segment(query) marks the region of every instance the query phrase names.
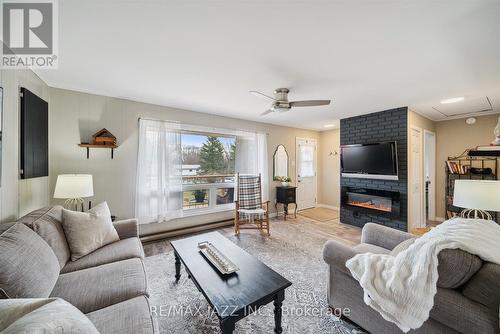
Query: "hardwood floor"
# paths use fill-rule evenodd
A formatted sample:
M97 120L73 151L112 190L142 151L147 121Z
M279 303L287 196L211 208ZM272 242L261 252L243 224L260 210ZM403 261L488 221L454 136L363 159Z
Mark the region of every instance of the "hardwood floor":
M332 210L332 220L319 221L303 216L298 213L296 218L290 215L285 222L281 217L270 219L271 223L271 237L272 235L272 223L287 224L300 224L301 228L306 230L311 234L323 239L333 239L351 246L359 244L361 237L361 229L357 227L340 223L340 219L338 218L338 212ZM147 257L163 253L170 249L170 240L186 237L187 235L186 235L173 238L144 243L144 248L145 256ZM216 229L223 234L229 234L233 233L233 226ZM245 233L249 233L260 234L261 232L257 230L245 230ZM201 232L202 233L206 233L206 231Z

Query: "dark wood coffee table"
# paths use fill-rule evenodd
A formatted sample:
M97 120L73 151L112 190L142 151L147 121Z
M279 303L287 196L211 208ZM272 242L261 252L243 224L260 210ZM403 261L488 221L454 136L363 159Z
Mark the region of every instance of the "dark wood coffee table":
M285 291L292 283L217 232L211 232L170 242L175 255L176 282L180 277L181 261L190 278L209 303L218 317L222 333L232 333L236 322L255 311L261 306L274 302L275 333L281 333L282 303L285 297ZM198 243L203 241L209 241L238 266L240 270L230 275L223 275L199 252Z

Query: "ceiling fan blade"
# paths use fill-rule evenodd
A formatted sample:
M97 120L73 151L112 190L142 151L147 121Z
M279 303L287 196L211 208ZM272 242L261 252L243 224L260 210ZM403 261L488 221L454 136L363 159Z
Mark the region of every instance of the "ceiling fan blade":
M260 116L264 116L270 113L274 112L274 110L273 109L269 109L267 110L260 115Z
M256 91L249 91L249 93L255 96L264 98L274 101L276 101L276 99L260 92Z
M303 101L295 101L289 102L290 106L293 107L305 107L318 106L329 105L331 101L332 100L307 100Z

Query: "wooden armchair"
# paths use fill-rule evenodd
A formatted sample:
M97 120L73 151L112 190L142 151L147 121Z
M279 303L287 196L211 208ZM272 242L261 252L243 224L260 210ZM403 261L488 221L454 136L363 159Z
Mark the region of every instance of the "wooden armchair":
M235 221L234 226L236 235L239 235L241 229L258 229L270 236L269 209L269 201L262 202L261 175L243 175L237 174L237 199L235 202ZM242 225L246 225L247 222L249 226L241 227Z

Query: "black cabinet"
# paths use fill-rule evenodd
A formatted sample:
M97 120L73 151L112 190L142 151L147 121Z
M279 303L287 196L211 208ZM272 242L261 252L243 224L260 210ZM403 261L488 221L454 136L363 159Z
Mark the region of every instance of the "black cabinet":
M283 204L284 210L284 219L286 220L288 213L288 205L293 203L295 205L294 216L295 218L296 216L297 209L296 198L296 188L298 187L290 186L279 186L278 185L276 195L277 193L276 204L275 206L278 213L277 208L278 204Z

